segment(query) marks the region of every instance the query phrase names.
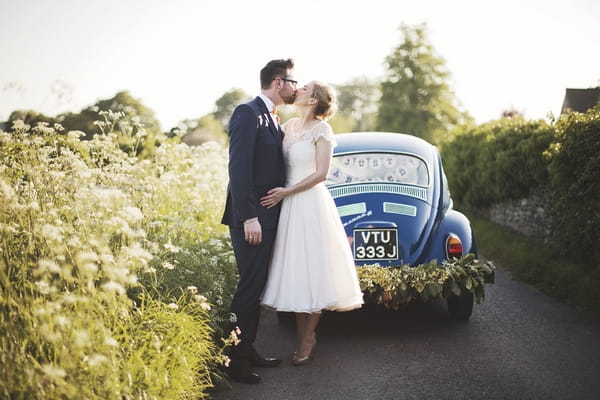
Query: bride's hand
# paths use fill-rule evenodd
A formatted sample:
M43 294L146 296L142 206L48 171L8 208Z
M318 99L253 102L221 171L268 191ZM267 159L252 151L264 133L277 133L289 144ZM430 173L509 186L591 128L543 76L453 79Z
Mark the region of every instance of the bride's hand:
M285 196L285 188L281 187L276 187L268 191L266 196L265 196L260 199L260 205L267 208L271 208L278 204Z

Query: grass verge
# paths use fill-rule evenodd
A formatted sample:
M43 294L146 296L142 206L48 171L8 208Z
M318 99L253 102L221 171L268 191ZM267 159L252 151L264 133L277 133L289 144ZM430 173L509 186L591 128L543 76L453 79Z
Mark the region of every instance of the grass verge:
M600 321L600 268L592 268L576 263L565 257L561 257L538 241L532 239L489 221L469 215L470 220L476 233L479 252L486 258L492 260L498 265L509 271L514 278L532 285L548 295L581 309L586 316L596 321Z

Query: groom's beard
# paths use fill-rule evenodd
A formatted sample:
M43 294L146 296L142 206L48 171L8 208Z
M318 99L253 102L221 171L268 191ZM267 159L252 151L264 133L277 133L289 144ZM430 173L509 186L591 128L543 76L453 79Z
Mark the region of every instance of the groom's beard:
M284 97L281 98L283 99L285 104L293 104L295 100L296 96L296 93L294 92L290 96Z

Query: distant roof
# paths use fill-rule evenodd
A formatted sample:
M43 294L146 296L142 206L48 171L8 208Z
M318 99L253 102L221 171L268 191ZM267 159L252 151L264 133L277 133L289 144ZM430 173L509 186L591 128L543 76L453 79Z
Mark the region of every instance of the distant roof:
M571 89L567 88L561 111L561 115L569 110L583 113L595 106L600 102L600 86L595 88L583 89Z

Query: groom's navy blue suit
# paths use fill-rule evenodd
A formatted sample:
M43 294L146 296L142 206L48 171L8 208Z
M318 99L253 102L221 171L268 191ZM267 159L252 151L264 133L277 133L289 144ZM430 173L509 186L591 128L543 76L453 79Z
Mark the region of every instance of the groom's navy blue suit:
M285 166L282 153L282 133L279 127L275 125L266 105L259 96L253 100L238 106L233 113L229 123L229 181L226 204L222 222L230 227L231 238L239 273L239 282L232 301L231 310L237 317L237 325L242 331L240 344L232 348L231 354L232 364L244 362L248 359L256 336L260 311L260 298L266 282L269 260L279 216L280 206L267 209L259 204L260 199L272 188L283 186L285 182ZM260 245L252 246L247 243L244 236L243 221L255 217L259 219L262 229L262 241Z

